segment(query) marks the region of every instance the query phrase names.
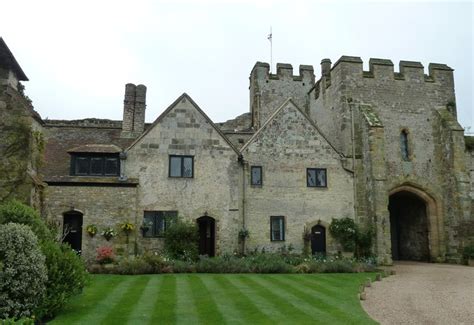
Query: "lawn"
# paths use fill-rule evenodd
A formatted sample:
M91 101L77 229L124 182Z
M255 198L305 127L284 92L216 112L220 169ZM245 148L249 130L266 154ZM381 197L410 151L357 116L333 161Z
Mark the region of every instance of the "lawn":
M177 274L126 276L116 275L94 275L90 284L81 295L73 299L65 309L53 320L51 324L167 324L221 324L225 323L244 324L316 324L375 324L363 310L357 296L359 286L374 274L361 273L357 274L270 274Z

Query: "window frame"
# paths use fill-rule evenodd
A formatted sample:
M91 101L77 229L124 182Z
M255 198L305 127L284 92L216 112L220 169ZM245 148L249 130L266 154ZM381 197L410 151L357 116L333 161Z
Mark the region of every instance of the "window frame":
M106 153L108 154L92 153L71 153L70 166L70 176L74 176L103 177L116 177L120 176L120 158L118 153L116 154ZM106 173L106 162L109 160L115 160L117 164L116 173ZM92 160L100 159L101 167L101 173L92 173ZM77 171L78 164L81 160L85 160L87 163L87 167L88 171L85 173L81 173Z
M168 177L171 178L194 178L194 156L190 155L169 155L169 160ZM171 173L171 164L172 158L180 158L181 162L181 165L180 176L172 176ZM184 159L186 158L191 158L192 165L191 168L191 176L183 176L184 174Z
M327 173L327 169L325 168L307 168L306 171L306 173L307 187L316 188L328 188ZM313 171L314 170L315 172L316 178L317 176L318 171L324 171L325 186L317 185L317 177L315 180L315 185L310 185L308 174L309 174L309 171Z
M257 166L257 165L255 166L251 166L250 171L250 182L251 186L258 187L262 187L263 185L263 170L262 166ZM254 181L255 181L253 177L253 170L256 169L260 170L260 184L255 184Z
M275 242L281 242L285 241L286 231L286 226L285 217L283 216L270 216L270 241ZM273 222L275 219L280 220L281 220L282 224L281 231L282 229L280 239L273 239Z
M164 233L171 223L169 221L171 218L175 220L172 222L177 222L178 216L178 211L174 210L148 210L144 211L143 218L143 222L145 222L146 218L151 216L153 220L149 230L152 233L149 235L147 235L148 231L142 234L144 238L164 238ZM161 231L157 231L158 225L162 224L165 225ZM169 213L173 213L175 215L170 216ZM168 223L167 221L166 217L168 218Z

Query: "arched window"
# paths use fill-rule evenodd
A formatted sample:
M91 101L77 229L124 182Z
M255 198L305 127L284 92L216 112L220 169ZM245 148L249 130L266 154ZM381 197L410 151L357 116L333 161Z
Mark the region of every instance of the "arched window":
M406 130L402 130L402 131L400 134L400 144L402 159L406 161L410 160L409 159L409 148L408 137L408 133Z

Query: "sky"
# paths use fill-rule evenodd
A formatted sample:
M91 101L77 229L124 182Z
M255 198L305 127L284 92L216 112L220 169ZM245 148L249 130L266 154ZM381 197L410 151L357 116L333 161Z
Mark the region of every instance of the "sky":
M390 2L275 0L169 0L165 1L139 0L128 1L86 0L76 1L4 1L1 5L0 33L30 80L25 82L26 92L43 118L56 119L77 119L91 117L121 120L125 83L145 84L147 88L147 102L146 121L151 122L184 92L188 93L214 122L222 122L249 111L248 76L256 61L270 62L270 44L267 38L271 25L273 34L273 71L277 62L292 63L296 75L300 64L314 65L317 80L320 76L320 60L329 57L334 63L342 55L361 56L366 71L370 57L392 59L397 72L399 60L421 61L427 74L429 62L444 63L454 68L458 117L462 126L474 132L473 16L474 8L472 1L456 2L450 1Z

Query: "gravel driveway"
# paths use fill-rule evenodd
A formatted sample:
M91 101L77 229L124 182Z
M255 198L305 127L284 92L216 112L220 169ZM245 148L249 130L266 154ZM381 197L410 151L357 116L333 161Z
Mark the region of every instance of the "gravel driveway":
M474 267L455 265L408 262L397 262L393 268L397 274L386 278L379 282L374 282L370 288L366 288L367 299L362 302L362 306L371 317L382 324L474 324Z

